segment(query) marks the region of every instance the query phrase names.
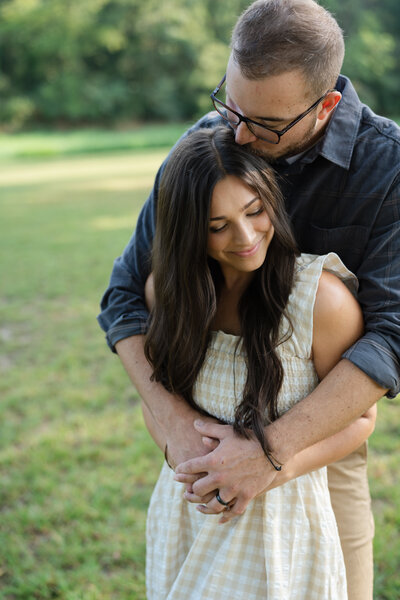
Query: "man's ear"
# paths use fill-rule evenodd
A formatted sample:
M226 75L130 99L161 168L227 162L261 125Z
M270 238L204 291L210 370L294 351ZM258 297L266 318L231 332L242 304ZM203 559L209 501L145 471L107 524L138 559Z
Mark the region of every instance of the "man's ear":
M320 120L325 120L328 116L340 101L342 96L340 92L335 90L328 93L322 101L322 107L318 113L317 118Z

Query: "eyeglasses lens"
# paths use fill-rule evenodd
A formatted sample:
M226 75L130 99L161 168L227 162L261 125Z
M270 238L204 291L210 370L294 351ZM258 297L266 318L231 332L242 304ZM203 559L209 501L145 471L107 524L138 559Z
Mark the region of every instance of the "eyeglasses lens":
M248 128L256 137L265 141L275 144L279 143L279 136L275 133L259 125L250 121L245 121ZM234 128L240 124L241 120L238 115L219 103L217 99L213 100L214 107L221 116Z

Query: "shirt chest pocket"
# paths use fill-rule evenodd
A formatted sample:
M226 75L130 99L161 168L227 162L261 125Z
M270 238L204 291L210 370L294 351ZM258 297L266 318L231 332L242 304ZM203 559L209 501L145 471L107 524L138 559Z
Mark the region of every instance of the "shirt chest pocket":
M297 241L301 252L322 255L331 252L336 252L349 269L355 272L359 266L363 256L368 240L368 228L360 226L348 226L333 228L325 228L314 225L310 223L302 224L301 230L295 232Z

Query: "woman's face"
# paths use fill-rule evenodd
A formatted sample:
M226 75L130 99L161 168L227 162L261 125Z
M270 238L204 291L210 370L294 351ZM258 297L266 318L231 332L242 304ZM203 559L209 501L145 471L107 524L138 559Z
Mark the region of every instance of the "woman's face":
M236 277L241 273L251 273L260 267L264 262L268 248L274 234L274 228L262 201L256 193L237 177L230 175L217 183L214 189L211 203L207 252L210 256L219 262L225 279L230 276Z

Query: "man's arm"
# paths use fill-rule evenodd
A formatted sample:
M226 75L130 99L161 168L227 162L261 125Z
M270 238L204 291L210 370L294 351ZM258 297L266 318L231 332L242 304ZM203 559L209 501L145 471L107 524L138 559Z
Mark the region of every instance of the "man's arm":
M161 177L168 160L168 156L157 173L153 188L138 217L135 231L121 256L115 260L109 284L101 301L101 312L98 317L98 321L101 327L106 333L106 338L109 346L114 351L117 342L128 337L145 334L147 330L148 313L144 299L144 286L151 270L151 251L155 228L158 193ZM200 128L210 128L226 122L214 112L206 115L184 134L181 138Z
M121 256L115 260L111 274L110 281L101 301L101 312L98 316L98 321L101 327L106 333L107 342L112 351L116 351L116 343L120 340L131 336L144 334L147 329L148 311L144 299L144 286L151 269L151 250L155 227L156 215L156 208L159 184L163 168L163 164L156 176L154 187L139 215L134 233Z
M259 493L263 493L305 474L323 467L339 460L358 449L374 430L377 411L376 403L366 412L343 430L297 453L286 462L283 469L275 474L273 481ZM192 484L187 484L185 495L187 501L197 504L207 504L215 497L216 489L203 497L194 494ZM213 510L206 509L209 513L213 514ZM206 444L208 439L212 438L204 438ZM217 436L218 428L214 432ZM212 429L208 429L210 434ZM229 520L225 517L224 521Z
M344 429L363 415L386 391L348 360L343 359L334 367L311 393L276 421L266 428L266 435L274 457L285 465L303 450ZM192 488L196 496L205 497L218 488L221 497L228 501L235 498L235 503L229 513L224 514L223 521L243 513L249 501L266 489L274 486L276 474L263 453L257 441L240 438L228 426L214 425L196 425L197 430L205 436L219 439L219 446L206 457L194 459L177 467L175 479L188 484L193 473L208 472L207 476L193 483ZM325 323L324 335L320 335L318 341L322 351L314 355L314 359L322 376L337 362L344 348L360 335L360 327L354 327L355 318L353 309L346 316L345 307L338 303L334 314L328 304L323 317ZM216 500L211 500L207 512L220 512L221 507ZM328 286L327 300L332 295ZM331 360L325 359L328 353Z
M360 281L359 299L364 313L366 329L364 336L345 351L341 360L313 392L267 429L266 437L277 458L284 463L309 446L340 431L361 416L387 391L391 397L400 391L400 178L398 174L390 185L385 199L376 216L365 254L357 275ZM237 457L237 471L223 477L219 462L224 464L235 447L234 436L230 433L230 441L226 438L208 459L216 461L210 468L216 477L214 487L210 479L204 478L193 485L196 495L201 496L225 485L228 496L239 488L245 489L246 481L238 476L241 457ZM262 468L263 454L253 441L247 448L241 447L239 452L244 460L240 468L249 472L254 464L263 472L268 486L273 484L274 474L269 463ZM255 479L248 482L251 497L257 496L257 490L263 490L262 481L258 486ZM189 466L192 474L199 470L211 472L203 460ZM197 428L205 436L218 437L216 428ZM243 510L249 499L244 491L242 501L235 505ZM177 471L188 472L188 465L179 465Z
M400 197L400 176L398 176L380 210L373 228L362 262L356 274L360 283L358 298L363 311L365 322L365 335L343 354L347 358L383 387L388 389L390 398L396 396L400 391Z

